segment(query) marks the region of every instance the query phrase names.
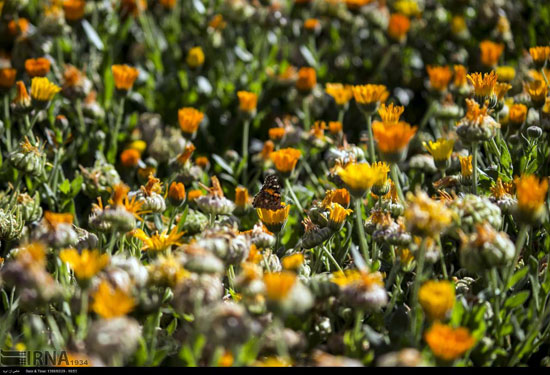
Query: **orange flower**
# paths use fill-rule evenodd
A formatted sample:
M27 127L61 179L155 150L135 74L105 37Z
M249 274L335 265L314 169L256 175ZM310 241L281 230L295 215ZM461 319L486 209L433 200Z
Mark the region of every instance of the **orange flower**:
M183 107L178 112L178 119L180 127L183 132L187 134L194 134L197 130L204 117L204 113L201 112L191 107Z
M530 96L533 103L537 107L542 107L545 103L548 92L548 87L544 81L537 80L532 82L525 84L526 90Z
M63 3L63 9L65 14L65 18L69 21L77 21L83 18L86 4L85 0L65 0Z
M269 140L264 143L261 153L260 151L260 154L261 158L265 161L269 160L270 158L270 156L274 149L274 143L270 140Z
M270 157L274 164L277 170L282 173L288 173L292 171L295 167L298 161L301 156L301 151L297 149L291 148L286 148L271 153Z
M548 178L540 179L533 175L524 175L514 180L516 188L516 192L519 210L526 213L536 213L544 209L544 206L548 189Z
M187 195L188 201L192 201L198 198L199 197L204 195L204 193L202 190L196 189L194 190L190 190Z
M239 186L235 188L235 203L237 207L243 208L249 204L249 195L248 191L245 187Z
M440 358L447 361L452 361L458 358L473 347L475 343L475 339L469 333L468 329L461 327L455 329L448 325L445 325L437 322L426 332L424 337L430 348L436 357Z
M520 125L524 123L526 119L527 115L527 107L523 104L515 104L510 107L509 112L509 120L513 123L517 125Z
M251 92L243 91L238 91L237 94L239 101L239 107L240 111L251 114L255 112L257 107L257 102L258 98L257 94Z
M378 113L384 123L395 123L399 122L399 119L401 115L404 111L404 107L402 106L396 106L392 103L388 106L382 104L378 111Z
M452 77L452 72L449 66L437 66L427 65L427 71L429 76L430 82L431 87L437 91L441 92L446 90L449 83Z
M25 69L27 73L30 77L45 77L50 70L51 64L47 58L41 57L36 59L27 59L25 62Z
M548 46L544 46L542 47L533 47L529 49L529 52L533 60L537 65L542 66L547 61L550 56L550 47Z
M319 30L321 26L319 20L314 18L311 18L304 21L304 27L306 30L313 31Z
M274 128L270 128L268 132L269 136L270 139L274 141L279 141L284 137L285 133L285 128L280 127L276 127Z
M386 101L389 95L389 93L384 85L365 84L367 85L362 85L352 86L352 91L356 102L361 105L368 106L377 106L378 104Z
M351 86L347 85L343 85L340 83L327 83L325 88L325 92L333 98L338 106L342 106L346 105L353 96L353 92Z
M79 86L82 84L83 80L83 75L81 71L75 67L71 65L67 65L63 73L63 87L66 88Z
M11 36L17 36L20 34L26 34L29 28L29 21L25 18L20 18L17 20L11 20L8 25L8 30Z
M119 90L128 91L133 87L134 83L140 73L137 69L127 65L112 65L112 72L114 77L115 87Z
M185 193L186 193L184 184L179 182L178 182L173 181L170 185L168 193L168 198L177 205L184 201L185 199Z
M17 72L15 69L7 68L2 68L4 69L0 69L0 88L3 89L10 89L15 84L15 80Z
M132 149L126 149L121 153L120 157L121 163L124 167L128 168L132 168L137 166L140 160L140 153L138 150Z
M330 121L329 124L329 130L331 134L335 135L341 133L343 130L343 125L341 122L337 121Z
M373 136L377 143L379 149L384 154L389 154L400 153L404 151L412 138L416 134L417 128L415 127L411 127L407 122L387 123L376 121L372 124Z
M23 81L19 81L16 83L17 87L17 94L13 101L13 102L17 107L22 108L29 108L31 104L31 98L27 91L26 87Z
M317 82L316 73L315 69L310 67L302 67L298 72L298 78L296 82L296 88L300 91L304 92L308 92L312 90L315 86Z
M191 156L195 150L195 146L191 143L190 143L185 146L185 147L184 151L176 158L177 163L178 163L182 166L184 166Z
M274 301L279 301L284 300L287 295L289 294L296 282L297 277L295 273L287 271L285 271L278 273L269 273L265 274L263 280L266 287L266 295L267 299Z
M216 14L211 20L209 23L209 27L216 30L223 30L226 26L227 25L222 15L220 14Z
M482 64L489 67L493 67L497 64L499 59L501 55L504 50L504 44L499 43L495 43L488 40L484 40L479 45L481 52L481 60Z
M49 211L44 211L44 220L46 225L52 230L56 230L60 224L69 224L69 225L73 223L73 215L70 213L56 213Z
M398 13L393 13L390 18L388 29L388 33L390 37L398 41L402 41L405 39L406 35L410 28L410 21L407 17L403 15Z
M454 74L454 83L455 87L462 87L466 85L467 83L467 77L466 79L467 73L467 69L465 66L461 65L455 65L453 66Z
M489 73L486 73L482 75L482 73L478 73L468 74L467 78L474 87L474 92L476 96L481 97L487 97L493 95L495 86L497 82L497 76L494 70Z
M208 158L205 156L200 156L195 159L195 164L200 167L204 169L207 168L210 163Z

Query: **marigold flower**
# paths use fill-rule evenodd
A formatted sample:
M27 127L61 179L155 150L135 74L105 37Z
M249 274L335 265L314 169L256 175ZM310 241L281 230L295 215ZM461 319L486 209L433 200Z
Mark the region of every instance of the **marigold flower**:
M504 44L500 43L495 43L488 40L484 40L479 45L481 52L481 60L482 64L488 67L493 67L497 64L499 59L501 55L504 50Z
M86 1L84 0L64 0L63 5L63 9L65 14L65 18L69 21L77 21L83 18L85 9Z
M533 60L537 66L542 67L548 59L550 56L550 47L548 46L540 46L538 47L533 47L529 49L529 52Z
M289 294L296 282L297 278L296 274L292 272L284 271L279 273L266 273L263 278L264 283L266 288L266 296L268 300L275 301L280 301L285 299Z
M87 280L93 277L109 263L109 255L100 253L99 250L93 250L83 249L80 253L75 249L65 249L60 251L59 256L62 261L68 263L70 267L74 272L77 278L81 280Z
M226 26L227 25L222 15L220 14L216 14L211 20L209 23L209 27L215 30L223 30Z
M119 288L113 288L108 282L104 280L99 285L96 292L92 295L93 299L92 310L103 318L108 319L119 317L125 315L133 310L136 304L135 300L123 290Z
M270 156L273 151L275 147L274 143L270 140L269 140L265 142L264 143L261 153L260 151L260 157L265 161L266 161L270 160Z
M28 265L36 265L41 267L45 266L46 262L46 252L47 248L43 243L39 242L31 242L22 246L18 252L16 256L18 261L22 262Z
M269 138L274 141L280 141L284 136L286 131L285 128L281 127L273 127L275 128L270 128L268 132Z
M52 100L55 95L62 89L51 82L45 77L36 77L32 79L31 86L31 95L32 99L40 103L46 103Z
M494 70L489 73L484 74L480 73L467 74L467 78L474 87L474 92L477 97L485 98L493 95L495 86L497 82L497 76Z
M464 17L459 15L454 15L451 21L451 30L453 34L458 35L462 33L467 30L467 26L466 21Z
M120 156L121 163L124 167L128 168L132 168L137 166L139 163L141 156L140 152L137 150L129 148L123 151Z
M467 178L472 176L473 172L472 161L472 155L471 155L463 157L459 156L460 163L461 165L461 174L462 176Z
M498 80L502 82L511 82L515 77L516 73L515 69L511 66L497 66L495 70L498 77Z
M349 287L351 286L361 290L366 290L370 289L374 287L382 287L384 286L382 274L379 272L368 272L356 270L351 270L333 272L331 282L337 285L342 288Z
M197 189L193 190L190 190L187 195L188 201L193 201L201 196L205 195L203 194L205 193L201 190Z
M282 265L285 270L298 270L304 262L305 258L303 254L301 253L296 253L291 255L283 257L281 260Z
M174 287L180 282L190 276L190 272L183 268L179 260L171 254L166 255L159 255L155 261L147 267L149 275L149 282L155 285Z
M475 344L475 340L469 333L468 329L461 327L455 329L450 326L435 322L429 330L425 333L424 337L430 348L436 357L440 358L447 361L452 361L458 358L473 347Z
M536 222L543 214L545 210L545 202L548 189L548 178L540 179L533 175L523 175L520 177L515 179L514 181L516 189L517 203L517 213L520 219L525 222Z
M495 85L494 92L498 101L501 101L507 93L512 87L510 84L506 83L498 83Z
M424 283L419 290L418 295L419 302L428 318L432 320L444 320L453 307L455 302L455 290L453 285L449 281L443 280L439 281L431 280Z
M202 48L197 46L190 49L186 58L186 61L189 66L194 69L199 67L203 65L204 64L205 56L203 51Z
M300 91L304 92L308 92L312 90L317 83L316 72L314 68L308 67L301 67L298 72L298 78L296 82L296 88Z
M535 81L531 82L525 84L526 90L530 96L532 101L534 105L538 108L542 107L545 103L548 92L548 87L545 82L540 80Z
M276 169L281 173L286 174L290 173L295 168L297 163L301 156L301 151L297 149L291 148L285 148L271 153L270 157L274 164Z
M452 77L452 72L450 66L436 66L428 65L427 70L429 77L431 88L437 91L442 92L446 90L449 83Z
M436 142L430 141L428 143L424 142L423 145L433 157L435 161L445 161L449 159L452 153L454 145L454 140L450 140L442 138L439 138Z
M399 42L404 41L406 35L410 28L410 22L409 18L403 15L398 13L393 13L390 18L388 28L388 33L390 37Z
M27 91L26 87L23 81L18 81L16 84L17 92L16 96L13 101L13 103L16 107L17 108L21 110L29 109L31 105L31 98Z
M185 134L190 135L194 134L197 130L200 124L204 118L204 113L195 109L191 107L183 107L178 112L178 118L179 124L181 129Z
M124 91L128 91L133 87L134 83L138 76L140 72L136 68L126 65L112 65L112 71L114 78L115 87L119 90Z
M153 234L154 235L149 236L141 229L137 229L133 231L132 235L142 241L143 243L142 251L154 251L156 252L163 251L169 248L174 245L180 246L183 244L178 240L183 236L183 232L178 233L178 227L174 226L170 232L166 229L159 234L158 232Z
M451 224L454 213L441 202L433 200L423 191L417 191L416 195L408 192L407 197L409 204L404 212L405 221L407 230L416 235L432 237L438 235Z
M315 31L320 30L321 25L319 20L315 18L309 18L304 21L304 28L307 30L311 31Z
M375 121L372 126L373 135L383 159L392 162L398 162L404 157L409 143L416 133L418 127L411 127L407 122L387 123Z
M203 169L206 169L209 165L210 164L209 159L205 156L197 156L195 160L195 164Z
M336 231L340 230L345 220L349 214L354 211L350 209L347 209L341 205L337 203L333 202L332 204L327 207L329 211L329 227Z
M235 190L235 202L236 206L242 208L246 207L249 203L250 200L248 190L245 188L247 187L237 186Z
M16 20L11 20L8 24L8 30L10 34L10 35L15 36L13 37L20 35L18 34L25 35L28 31L29 27L30 23L29 23L28 19L21 17Z
M54 230L61 224L67 224L72 225L74 218L71 213L56 213L49 211L44 211L44 220L46 224L50 230Z
M240 111L246 113L251 114L255 113L257 107L258 95L254 93L245 91L238 91L237 94L239 101L239 107Z
M185 187L183 183L174 181L170 184L168 192L168 198L176 205L178 205L182 203L185 199L185 193L186 195Z
M325 88L325 92L332 97L338 106L345 106L353 96L352 86L348 85L344 85L340 83L327 83Z
M3 90L10 89L15 83L15 81L17 72L15 69L9 68L3 68L1 69L0 70L0 89L5 89Z
M462 87L466 86L467 82L467 69L465 66L461 65L455 65L453 66L454 74L454 82L453 82L455 87Z
M380 178L379 174L381 171L374 168L367 163L349 163L338 171L339 176L352 194L357 197L362 197L366 191L372 188L376 180Z
M525 121L527 117L527 113L528 109L524 104L513 104L509 109L509 120L510 122L518 127L522 125Z
M386 86L382 85L366 84L368 85L364 85L352 86L352 90L355 100L359 105L361 109L368 113L375 112L379 104L385 102L389 96Z
M388 107L383 103L378 110L378 114L380 115L382 122L387 123L395 123L399 122L399 118L404 111L404 106L395 106L392 102Z
M263 208L258 208L256 209L258 216L262 222L270 232L277 233L281 231L288 218L291 206L284 203L281 203L283 207L277 210L271 210Z
M337 203L345 208L349 207L350 201L350 195L347 189L341 188L342 189L329 190L326 192L325 197L322 202L323 207L327 208L333 203Z
M25 69L27 73L30 77L45 77L50 70L51 64L47 58L41 57L34 59L27 59L25 62Z
M341 122L337 121L330 121L329 124L328 129L329 127L329 132L333 135L335 135L340 134L343 130L343 125Z

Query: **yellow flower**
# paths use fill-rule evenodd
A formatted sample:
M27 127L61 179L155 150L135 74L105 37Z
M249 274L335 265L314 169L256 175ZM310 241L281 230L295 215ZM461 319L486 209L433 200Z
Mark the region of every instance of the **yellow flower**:
M178 240L183 236L184 232L178 233L177 231L178 229L176 225L170 232L166 229L159 234L158 232L150 236L149 236L141 229L137 229L133 231L133 236L141 240L143 243L142 251L163 251L169 248L173 245L181 246L183 244Z
M386 101L389 95L386 86L382 85L366 84L368 85L360 85L352 86L352 90L355 101L359 104L364 105L378 105L378 104Z
M402 14L409 17L413 16L417 16L421 14L419 7L417 2L413 0L398 0L398 1L394 3L394 6L397 11Z
M522 175L521 177L514 180L516 189L517 202L519 210L525 213L538 213L544 208L548 187L548 178L540 179L533 175Z
M288 295L292 289L296 282L297 278L296 274L292 272L285 271L278 273L266 273L263 278L264 283L266 288L266 296L268 300L275 301L281 301L285 299Z
M544 46L540 47L533 47L529 49L529 52L533 60L537 65L542 66L550 56L550 47L548 46Z
M494 92L498 101L501 101L504 97L506 94L512 87L510 84L506 83L498 83L495 85Z
M183 132L187 134L194 134L197 130L200 124L204 118L204 113L195 109L191 107L185 107L178 110L178 119L180 127Z
M135 81L138 77L139 73L138 69L132 67L127 65L112 65L112 71L114 78L115 87L119 90L126 91L130 90L133 86Z
M459 158L461 166L461 173L463 177L471 177L473 173L472 160L472 156L470 155L465 157L459 156Z
M25 264L32 266L37 266L41 267L46 265L46 252L47 248L43 243L37 242L32 242L22 246L18 252L16 256L19 261Z
M105 254L101 254L98 250L91 251L87 249L82 250L80 254L76 249L66 249L59 252L59 256L62 261L68 263L78 279L83 280L87 280L91 278L104 268L109 262L109 255Z
M33 100L40 102L47 102L51 101L56 94L62 89L51 82L45 77L36 77L32 79L31 86L31 96Z
M327 208L333 203L337 203L345 208L349 207L350 201L350 195L347 189L343 188L340 189L328 190L325 195L325 197L322 202L323 207Z
M442 92L446 90L449 83L452 77L452 72L450 66L436 66L428 65L427 70L429 77L431 88L437 91Z
M453 307L455 302L455 290L453 284L445 280L438 281L430 280L423 284L419 290L418 294L419 302L426 315L433 320L444 320Z
M290 211L291 206L284 203L281 203L283 207L277 210L271 210L263 208L258 208L257 211L258 216L262 222L267 228L270 231L276 233L280 231L286 222Z
M136 304L133 298L127 294L124 290L117 288L113 288L107 281L103 280L99 285L96 292L93 295L93 301L92 308L94 312L102 317L102 318L107 319L123 316L132 311Z
M497 67L496 68L496 73L498 77L498 80L502 82L511 82L515 77L516 73L515 69L511 66L499 66Z
M284 173L290 173L295 168L297 163L301 156L301 151L297 149L291 148L285 148L271 153L270 156L271 159L275 165L275 167L279 172Z
M180 261L171 254L164 256L159 256L155 262L147 267L149 276L149 281L155 285L159 285L173 287L186 278L190 277L190 273L182 267Z
M408 192L407 197L409 204L405 210L404 215L407 230L416 235L423 236L434 236L439 234L450 225L454 214L452 210L448 209L442 202L433 200L423 191L417 191L416 195Z
M513 192L513 183L509 182L510 183L504 183L500 177L496 181L495 185L490 188L491 194L491 196L498 200L511 196Z
M239 186L235 188L235 203L237 207L241 207L242 208L246 207L249 203L249 195L248 191L245 187Z
M390 18L388 28L388 33L391 38L400 42L404 40L410 28L410 22L409 18L403 15L398 13L393 13Z
M332 203L331 205L327 207L330 213L329 218L329 223L333 223L337 226L340 226L342 224L349 214L353 212L353 210L344 208L344 207L337 203Z
M299 269L304 262L304 255L301 253L296 253L282 258L281 261L282 265L285 270L295 270Z
M379 272L368 272L356 270L351 270L333 272L331 282L337 284L340 288L353 287L360 289L367 290L373 287L379 287L384 285L383 280L382 274Z
M465 18L462 16L456 15L452 17L451 24L451 30L453 34L457 35L467 30L467 26Z
M525 122L527 115L528 107L523 104L513 104L509 109L509 121L513 123L514 124L519 126Z
M489 73L486 73L482 75L482 73L478 73L468 74L467 77L470 82L474 87L474 92L476 96L481 97L487 97L493 95L495 86L497 82L497 76L494 70Z
M401 115L404 111L404 107L402 106L395 106L392 102L388 107L384 104L381 105L378 111L379 116L380 115L382 122L387 123L395 123L399 122L399 119Z
M468 329L461 327L455 329L450 326L435 322L429 330L425 333L424 337L430 348L436 357L440 358L447 361L452 361L458 358L473 347L475 343L475 339L469 333Z
M387 123L375 121L372 126L373 135L383 159L392 162L396 162L402 159L410 141L416 133L418 127L411 127L407 122Z
M530 96L533 103L537 107L542 107L545 103L548 92L548 87L545 82L540 80L535 80L537 81L530 82L525 85L527 91Z
M462 87L466 85L467 83L467 77L466 79L467 74L467 70L465 66L461 65L455 65L453 66L454 74L454 82L455 87Z
M424 142L423 145L433 157L435 161L444 161L449 159L452 153L454 145L454 140L448 140L443 138L439 138L436 142L430 141L428 143Z
M325 92L333 98L338 106L344 106L349 102L353 95L352 89L350 85L343 85L340 83L327 83L325 88Z
M496 65L501 55L504 50L504 44L499 43L495 43L488 40L484 40L479 45L481 52L481 63L488 67L492 67Z
M257 94L251 92L243 91L238 91L237 94L239 101L239 108L242 112L249 113L253 113L256 111L258 98Z
M341 168L338 172L338 174L351 193L358 197L362 197L367 190L371 189L374 183L379 176L375 175L376 170L367 163L348 163L345 168Z
M376 162L372 164L372 166L374 179L373 182L373 187L377 187L379 189L383 189L387 182L387 175L390 170L390 168L388 164L384 162Z
M201 47L194 47L189 50L186 60L187 64L193 69L201 66L204 64L205 56L203 51Z

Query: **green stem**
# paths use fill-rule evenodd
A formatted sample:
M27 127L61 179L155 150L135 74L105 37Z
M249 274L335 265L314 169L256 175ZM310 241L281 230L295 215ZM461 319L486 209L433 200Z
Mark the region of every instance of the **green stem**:
M10 115L9 100L9 96L6 92L6 94L4 94L4 120L6 132L6 140L5 138L7 153L11 152L12 148L11 137L11 120Z
M243 126L242 149L243 166L242 173L242 182L243 186L248 186L248 150L249 136L250 120L246 119Z
M405 202L405 198L401 187L399 175L400 173L399 168L396 163L392 163L390 169L391 177L395 185L398 195L399 199L403 202Z
M369 161L372 163L376 162L376 157L375 150L373 133L372 128L372 115L370 114L365 114L367 126L368 135L369 139Z
M309 103L306 96L301 100L303 101L302 106L303 104L304 122L304 128L306 132L309 131L311 126L310 121L310 114Z
M420 312L421 313L420 308L418 305L418 293L422 277L425 260L425 255L427 238L425 236L422 240L420 247L418 251L418 256L416 269L416 273L413 285L411 299L411 303L410 307L414 313L412 315L412 333L416 343L418 344L420 340L420 336L421 330L417 325Z
M343 272L342 268L340 266L336 260L333 256L331 252L325 247L327 246L322 246L322 248L331 262L333 263L338 270L338 271Z
M81 295L81 308L77 324L78 328L77 339L84 339L86 336L87 327L88 309L88 295L87 290L83 289Z
M294 203L297 207L300 213L301 217L304 217L304 210L300 202L294 192L291 184L288 178L287 177L284 181L287 189Z
M514 261L510 266L507 271L506 276L503 281L504 281L504 291L506 291L507 286L510 279L513 274L521 252L526 240L528 231L530 226L526 224L522 224L515 244L515 250Z
M472 149L473 177L473 194L477 195L477 191L478 171L477 169L478 165L478 143L473 141L472 145Z
M364 230L362 215L362 198L354 198L356 225L357 234L359 238L360 248L366 263L370 265L370 258L368 246L366 236Z

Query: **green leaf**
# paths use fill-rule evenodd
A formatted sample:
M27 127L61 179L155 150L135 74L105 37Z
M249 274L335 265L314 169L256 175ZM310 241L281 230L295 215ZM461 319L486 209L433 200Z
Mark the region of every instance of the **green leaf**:
M216 154L212 154L212 157L217 164L228 173L232 175L234 172L232 167L228 165L224 159L218 155Z
M531 291L524 290L513 295L506 299L505 303L504 304L505 307L512 308L517 307L521 305L529 298L530 292Z
M65 179L58 187L61 192L65 195L68 195L71 189L71 185L69 180L67 179Z
M507 285L507 289L509 289L511 288L526 276L527 272L529 271L529 267L525 266L527 267L524 267L515 273L514 274L510 279Z
M78 174L75 178L71 183L71 196L72 198L76 197L82 188L83 179L82 175Z

